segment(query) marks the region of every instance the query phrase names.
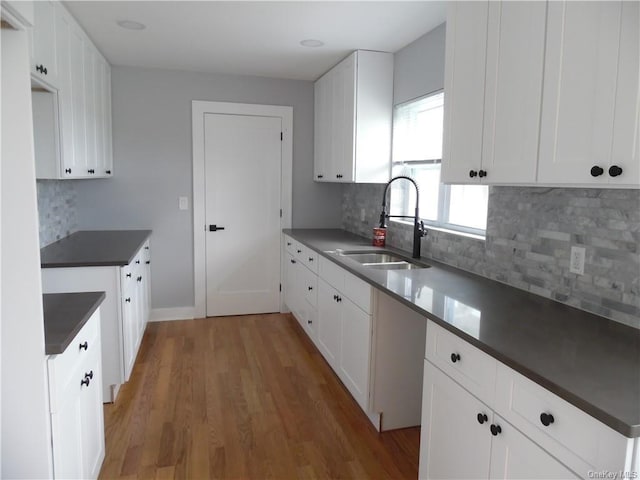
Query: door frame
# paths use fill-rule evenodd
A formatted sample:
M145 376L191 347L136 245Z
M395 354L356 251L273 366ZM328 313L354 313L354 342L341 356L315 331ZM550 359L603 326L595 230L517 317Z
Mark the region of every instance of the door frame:
M283 106L206 101L193 100L192 106L193 186L193 224L194 272L194 318L201 318L206 317L206 253L205 238L206 234L205 215L205 161L204 138L204 114L222 114L256 116L279 117L282 122L282 130L283 134L281 156L281 188L280 203L282 211L281 228L290 228L292 215L292 147L293 125L293 106ZM280 273L280 278L282 278L284 256L281 252ZM280 307L282 312L283 304L283 297L281 292L280 297Z

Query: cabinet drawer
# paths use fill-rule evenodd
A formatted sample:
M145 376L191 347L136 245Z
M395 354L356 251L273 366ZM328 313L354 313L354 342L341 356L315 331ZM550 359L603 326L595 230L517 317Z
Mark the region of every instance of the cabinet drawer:
M302 287L306 300L311 306L315 307L317 304L317 298L318 278L316 274L305 268L301 269L303 286Z
M307 247L304 247L303 251L304 255L302 259L303 264L313 272L317 274L318 270L318 254L314 251Z
M335 289L341 292L344 290L344 284L345 270L338 266L334 263L324 257L320 257L319 268L319 276Z
M348 272L344 272L344 287L342 293L361 309L366 313L370 314L372 311L372 289L371 285Z
M427 326L425 357L481 400L489 404L493 401L496 377L496 367L497 361L459 337L439 326L432 321L428 321Z
M295 255L295 244L296 242L290 237L286 235L284 235L284 242L285 250L292 255Z
M631 467L625 464L625 455L633 442L569 403L505 365L497 363L495 411L574 471L586 478L589 471L593 470L602 471L606 470L613 471L627 470Z
M100 364L101 351L99 331L100 327L100 314L98 309L71 342L65 351L61 354L49 356L47 360L49 383L51 413L55 413L60 402L64 400L70 390L79 391L81 386L80 381L84 378L84 374L92 370L96 373ZM103 388L100 384L96 388Z

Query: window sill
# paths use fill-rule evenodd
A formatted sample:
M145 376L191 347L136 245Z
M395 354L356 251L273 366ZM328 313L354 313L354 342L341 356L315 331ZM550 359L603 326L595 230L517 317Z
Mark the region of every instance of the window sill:
M482 235L451 229L438 226L432 225L425 223L425 227L428 231L430 230L464 237L485 242L486 240L486 235ZM399 224L406 227L413 228L413 222L402 220L389 219L391 223Z

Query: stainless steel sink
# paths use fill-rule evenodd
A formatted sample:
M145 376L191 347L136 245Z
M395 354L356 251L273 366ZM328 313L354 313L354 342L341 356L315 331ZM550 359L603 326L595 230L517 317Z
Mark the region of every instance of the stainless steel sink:
M335 253L341 256L347 257L358 262L364 266L376 269L391 270L404 270L429 268L429 265L420 263L406 257L400 256L392 252L384 251L336 251Z

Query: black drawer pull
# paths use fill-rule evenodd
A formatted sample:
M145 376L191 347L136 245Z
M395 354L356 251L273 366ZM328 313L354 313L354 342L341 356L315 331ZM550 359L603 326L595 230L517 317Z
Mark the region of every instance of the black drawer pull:
M142 280L142 276L138 276L137 279L138 282L141 282Z
M493 436L496 436L502 432L501 428L499 425L495 425L493 423L490 427L490 430Z
M541 423L546 427L553 423L554 423L555 420L552 414L542 413L541 412L540 419Z
M488 421L488 419L487 415L482 413L478 413L477 415L477 419L480 424L483 424Z
M453 363L457 363L456 362L461 360L461 358L459 354L457 353L452 353L450 358Z
M126 276L127 278L131 278L132 274L131 273L127 273Z
M79 346L79 350L83 350L84 349L85 351L88 350L88 343L86 340L84 343L80 343Z
M93 379L94 374L92 370L88 373L85 373L85 378L92 379Z
M131 298L129 297L125 299L125 302L129 303L131 302Z
M312 291L313 289L313 287L312 286L308 286L308 291Z
M90 384L90 379L86 377L85 378L81 380L81 387L83 386L87 386L87 388Z

